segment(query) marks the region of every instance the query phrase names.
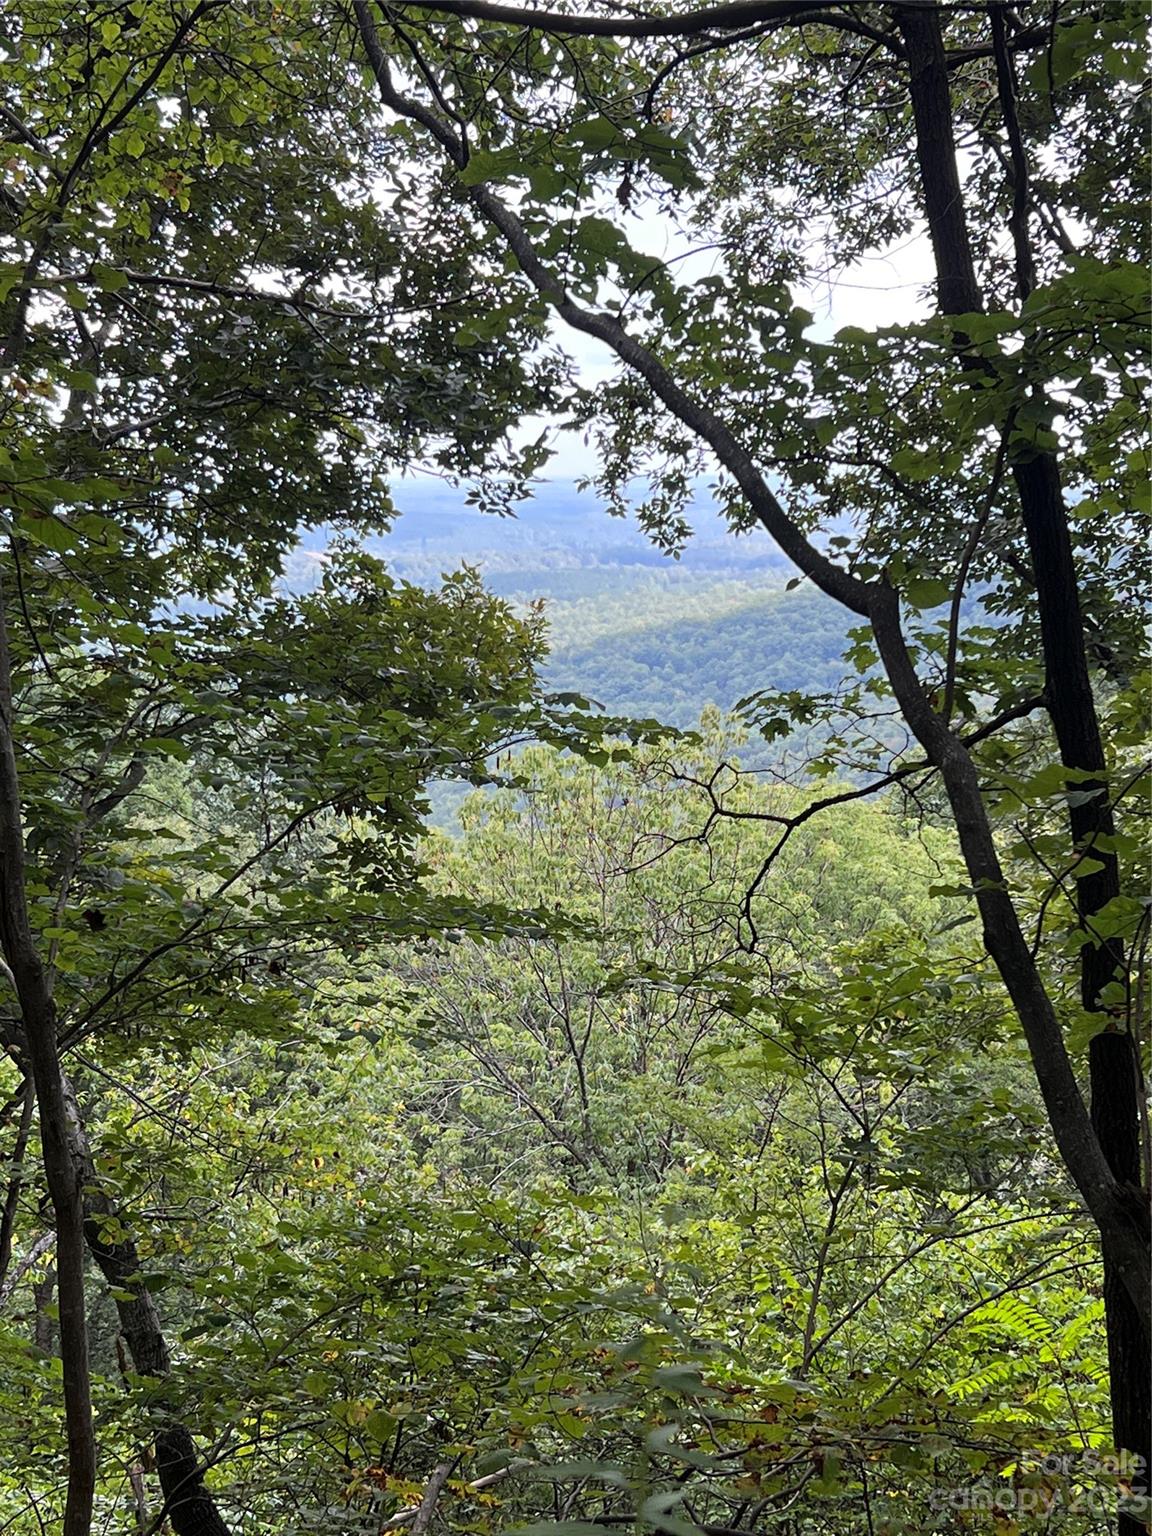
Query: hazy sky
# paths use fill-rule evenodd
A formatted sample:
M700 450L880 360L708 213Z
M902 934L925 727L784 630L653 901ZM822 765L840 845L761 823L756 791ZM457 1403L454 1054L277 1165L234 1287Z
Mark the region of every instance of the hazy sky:
M931 251L926 233L915 233L893 248L868 256L843 272L830 286L827 282L795 291L796 302L814 313L813 336L828 337L843 326L854 325L869 329L924 317L930 310L921 297L932 276ZM591 385L614 374L619 366L606 345L569 329L556 321L556 335L566 351L578 361L582 382ZM655 217L633 217L626 221L630 240L636 248L666 261L685 247L685 240L667 222ZM578 433L556 433L556 453L544 473L546 478L570 480L589 471L589 452ZM712 257L694 254L676 267L683 277L700 277L711 269ZM523 440L533 440L547 423L535 417L524 425Z

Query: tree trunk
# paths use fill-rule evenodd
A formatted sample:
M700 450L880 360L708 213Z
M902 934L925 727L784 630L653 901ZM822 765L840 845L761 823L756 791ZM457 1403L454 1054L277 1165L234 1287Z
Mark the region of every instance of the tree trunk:
M26 898L23 820L14 736L10 658L0 588L0 951L19 1002L20 1020L5 1043L30 1075L37 1099L45 1176L55 1221L59 1330L67 1440L67 1494L61 1536L89 1536L93 1515L96 1469L84 1272L85 1259L81 1173L72 1156L67 1133L63 1078L58 1051L55 1010L47 976L31 930Z
M155 1301L140 1279L141 1263L135 1243L129 1235L110 1242L101 1235L103 1223L113 1217L119 1230L124 1230L124 1223L101 1188L72 1084L65 1078L70 1140L76 1161L84 1170L84 1230L91 1255L114 1293L121 1333L136 1373L159 1382L171 1373L171 1360ZM177 1536L231 1536L204 1482L192 1435L184 1425L173 1420L155 1433L156 1464L168 1520Z
M1090 935L1093 920L1120 891L1117 858L1106 842L1114 833L1105 757L1088 665L1079 586L1057 461L1050 453L1017 457L1012 468L1035 579L1046 681L1045 698L1064 768L1069 769L1069 831L1075 853L1090 852L1094 868L1076 878L1076 904L1081 927ZM1141 1068L1133 1034L1118 1032L1112 1017L1101 1015L1102 1032L1091 1041L1089 1061L1092 1124L1111 1172L1133 1199L1117 1211L1115 1227L1101 1227L1107 1336L1114 1435L1117 1448L1131 1459L1134 1491L1147 1497L1152 1451L1152 1345L1137 1306L1120 1275L1119 1239L1130 1242L1134 1226L1146 1247L1150 1237L1140 1132ZM982 309L957 171L950 94L939 13L928 8L900 12L899 23L907 53L922 189L937 268L937 294L942 314L961 314ZM1123 975L1124 954L1117 939L1087 940L1081 951L1081 998L1086 1011L1101 1012L1105 988ZM1127 1515L1119 1516L1120 1536L1135 1536L1147 1526ZM1001 93L1005 114L1014 110Z
M56 1282L56 1271L54 1266L49 1266L42 1278L33 1288L34 1315L33 1326L33 1346L47 1357L52 1353L54 1331L53 1322L48 1310L52 1300Z
M1134 1459L1126 1474L1135 1496L1145 1501L1145 1518L1122 1514L1119 1521L1120 1536L1146 1536L1148 1529L1149 1472L1152 1467L1152 1373L1142 1321L1119 1274L1114 1256L1106 1240L1103 1253L1105 1309L1114 1440L1119 1451ZM1128 1132L1139 1088L1139 1061L1131 1034L1104 1031L1089 1042L1093 1122L1107 1159L1117 1177L1138 1188L1141 1180L1139 1129L1134 1137ZM1144 1241L1149 1241L1147 1203L1142 1197L1136 1210L1144 1220Z
M25 1080L20 1115L13 1151L9 1161L10 1175L0 1220L0 1296L3 1295L12 1256L12 1246L16 1217L23 1180L23 1166L31 1131L35 1101L32 1082Z
M1078 585L1057 465L1047 454L1013 466L1036 581L1046 676L1046 699L1064 766L1078 772L1070 784L1069 827L1074 850L1088 853L1095 867L1075 879L1076 901L1081 927L1090 935L1094 918L1120 893L1118 861L1107 842L1115 833L1104 754L1088 668ZM1116 1029L1104 1006L1105 988L1123 977L1125 956L1118 939L1087 940L1081 950L1081 1001L1087 1012L1102 1012L1103 1031L1090 1041L1089 1064L1092 1121L1111 1169L1121 1183L1141 1192L1144 1186L1140 1122L1141 1068L1134 1034ZM1133 1458L1132 1491L1147 1498L1152 1457L1152 1357L1141 1319L1118 1275L1108 1232L1102 1233L1106 1325L1114 1437L1118 1449ZM1122 1514L1119 1525L1121 1536L1139 1536L1148 1529L1143 1522ZM1133 1211L1149 1241L1148 1207L1144 1195Z

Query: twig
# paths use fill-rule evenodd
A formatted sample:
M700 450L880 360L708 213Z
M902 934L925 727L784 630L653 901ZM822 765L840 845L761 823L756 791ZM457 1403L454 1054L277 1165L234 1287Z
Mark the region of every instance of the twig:
M379 1527L380 1535L412 1524L414 1536L419 1536L425 1531L444 1484L456 1463L443 1463L436 1468L422 1498L421 1503L402 1510L385 1520ZM513 1473L533 1464L527 1460L517 1460L505 1467L471 1481L465 1485L466 1492L480 1492L501 1482ZM428 1512L423 1524L416 1524L427 1506Z
M53 1247L56 1241L56 1231L48 1231L36 1239L29 1250L13 1269L11 1274L0 1288L0 1308L6 1304L20 1281L39 1259Z
M1007 446L1016 420L1016 412L1014 407L1006 420L998 445L991 479L984 503L974 522L962 555L952 595L949 622L944 691L941 712L946 725L950 724L955 690L960 611L969 570L990 515L1002 480L1007 458Z

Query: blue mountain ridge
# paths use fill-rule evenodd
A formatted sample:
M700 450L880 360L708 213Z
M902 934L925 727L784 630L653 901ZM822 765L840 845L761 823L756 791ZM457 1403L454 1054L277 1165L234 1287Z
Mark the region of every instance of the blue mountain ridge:
M678 726L693 725L708 704L728 712L742 697L763 688L828 689L844 674L841 656L850 619L808 586L788 592L791 567L764 532L735 536L703 493L687 514L694 533L675 560L655 547L633 518L612 517L595 495L564 481L545 483L513 518L485 514L466 504L464 491L430 478L401 480L393 489L400 515L387 535L366 542L399 578L429 585L465 564L478 570L489 589L520 607L543 598L553 647L543 675L546 688L588 694L613 714L651 715ZM318 578L327 541L324 530L311 530L291 559L284 581L289 590L307 590Z

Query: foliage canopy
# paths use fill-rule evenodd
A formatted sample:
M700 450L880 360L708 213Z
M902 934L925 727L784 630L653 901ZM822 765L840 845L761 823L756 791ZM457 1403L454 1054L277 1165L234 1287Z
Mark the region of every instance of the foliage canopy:
M484 0L36 3L9 5L1 22L0 318L5 379L0 461L0 1024L10 1152L0 1224L1 1351L10 1368L0 1505L11 1528L196 1533L468 1527L582 1535L627 1523L677 1536L957 1528L975 1512L940 1495L986 1475L1071 1533L1112 1521L1067 1497L1124 1452L1122 1536L1145 1529L1148 1459L1147 905L1141 888L1142 643L1148 588L1146 107L1138 5L750 2L647 12L506 7ZM541 415L587 432L596 490L675 551L702 476L737 533L757 528L854 621L844 684L816 693L755 687L743 723L769 740L816 726L822 787L756 787L715 720L689 741L595 720L535 685L544 634L462 571L430 590L394 581L357 543L390 522L389 477L417 467L464 481L485 510L508 511L547 459ZM801 291L916 236L932 249L932 298L897 324L824 333ZM443 775L506 788L471 808L459 843L421 840L427 781ZM317 592L289 602L276 584L302 525L339 535ZM621 371L589 390L557 341L557 322L609 348ZM646 255L654 226L708 260Z

